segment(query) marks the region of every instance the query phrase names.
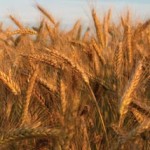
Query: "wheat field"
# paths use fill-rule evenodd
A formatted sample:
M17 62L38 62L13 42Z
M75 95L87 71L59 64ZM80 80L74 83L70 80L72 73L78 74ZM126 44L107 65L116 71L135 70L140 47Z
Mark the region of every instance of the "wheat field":
M132 150L150 150L150 20L133 22L129 11L121 18L118 23L112 21L111 16L111 8L101 21L94 8L90 11L93 19L93 27L87 27L85 32L79 19L69 31L60 30L60 22L56 20L50 13L41 6L37 4L37 8L43 15L43 19L40 23L40 27L25 27L19 20L10 14L10 18L18 28L17 30L10 28L5 30L0 25L0 150Z

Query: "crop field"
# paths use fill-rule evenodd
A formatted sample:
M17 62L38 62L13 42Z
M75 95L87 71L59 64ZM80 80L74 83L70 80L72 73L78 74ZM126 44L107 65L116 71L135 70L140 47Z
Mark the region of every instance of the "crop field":
M93 21L93 26L89 27L85 30L79 19L69 31L62 30L60 22L56 20L50 13L41 6L37 4L37 9L42 13L43 19L40 23L40 27L26 27L15 17L10 14L10 18L17 28L11 28L3 29L2 24L0 27L0 150L150 150L150 20L140 21L133 21L130 11L120 18L120 22L114 22L111 18L112 13L110 9L102 19L94 8L90 11Z

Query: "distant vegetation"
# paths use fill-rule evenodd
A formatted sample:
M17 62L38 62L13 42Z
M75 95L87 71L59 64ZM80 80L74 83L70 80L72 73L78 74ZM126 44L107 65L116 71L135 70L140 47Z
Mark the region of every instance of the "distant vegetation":
M93 19L93 28L89 26L83 35L82 30L82 26L79 20L76 22L70 31L62 31L59 29L60 25L45 9L38 5L36 6L44 16L39 27L27 28L13 16L9 17L17 26L19 30L7 29L4 31L0 26L0 149L3 150L96 150L146 150L150 149L150 20L143 22L133 22L128 11L126 16L122 16L118 24L111 21L111 11L110 9L101 21L94 8L91 12Z

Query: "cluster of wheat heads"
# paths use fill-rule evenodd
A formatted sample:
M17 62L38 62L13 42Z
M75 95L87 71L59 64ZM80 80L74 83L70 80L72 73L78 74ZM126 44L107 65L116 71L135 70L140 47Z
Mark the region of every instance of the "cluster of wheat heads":
M14 16L9 17L17 26L19 30L6 29L5 31L0 27L0 150L43 150L47 149L66 150L123 150L138 149L148 150L150 147L150 60L150 20L133 23L129 13L125 16L121 18L119 23L113 23L111 20L111 11L110 9L101 22L94 8L91 13L93 20L93 27L87 29L83 35L81 22L78 20L70 31L60 31L59 24L43 7L36 5L44 17L39 27L27 28L22 25ZM94 34L90 30L95 29Z

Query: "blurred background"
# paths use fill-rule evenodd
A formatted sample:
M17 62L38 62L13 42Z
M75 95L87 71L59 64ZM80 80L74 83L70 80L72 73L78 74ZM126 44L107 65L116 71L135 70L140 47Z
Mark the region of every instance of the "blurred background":
M80 19L83 24L88 25L90 24L91 20L91 15L90 11L93 7L97 10L98 14L102 17L110 7L112 9L113 19L114 20L122 15L123 15L128 11L126 10L130 10L132 15L135 20L139 19L144 20L148 18L150 18L150 0L0 0L0 22L4 22L5 26L9 26L13 24L8 17L10 14L13 15L19 19L23 24L28 25L32 25L30 26L37 24L42 18L42 16L36 8L37 3L41 5L49 11L56 19L60 21L62 26L66 28L70 27L77 19Z

